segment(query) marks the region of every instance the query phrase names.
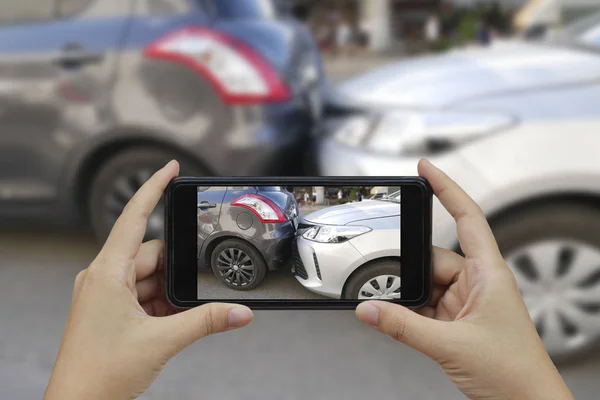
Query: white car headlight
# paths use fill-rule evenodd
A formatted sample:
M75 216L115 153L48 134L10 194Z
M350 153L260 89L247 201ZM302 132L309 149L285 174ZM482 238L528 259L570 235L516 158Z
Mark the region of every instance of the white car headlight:
M314 226L306 231L302 236L306 239L309 240L322 243L342 243L360 235L370 232L372 229L368 227L360 226Z
M372 130L375 123L374 119L368 116L355 116L349 118L342 123L342 125L336 128L335 139L342 144L353 147L359 147L364 141L368 135Z
M366 148L375 152L397 155L402 154L425 154L454 147L486 135L498 132L509 128L516 124L516 118L500 114L481 113L439 112L404 111L394 111L378 116L358 116L350 118L336 131L335 139L339 142L348 146Z

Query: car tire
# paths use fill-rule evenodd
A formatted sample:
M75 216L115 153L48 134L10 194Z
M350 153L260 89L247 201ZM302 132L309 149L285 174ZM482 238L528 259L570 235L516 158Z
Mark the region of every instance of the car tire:
M138 147L121 151L100 166L90 185L88 201L88 213L92 228L99 241L106 240L114 224L127 203L133 195L153 173L157 171L172 159L179 159L182 175L189 176L206 176L205 170L182 158L180 154L174 152L153 147ZM145 240L162 239L164 235L164 205L161 201L149 218Z
M369 282L376 281L370 284L375 289L381 290L381 284L375 278L387 276L398 278L397 284L398 286L397 291L399 292L400 288L399 284L400 274L400 260L387 259L376 261L362 267L350 276L346 284L341 297L346 300L358 300L362 290ZM395 289L396 283L392 278L385 280L386 290Z
M535 299L541 297L540 292L547 296L554 296L556 286L562 289L561 296L567 291L585 295L585 290L597 290L600 285L600 210L580 203L564 202L522 209L518 212L498 218L491 223L499 248L517 277L522 294L548 352L555 361L565 361L575 359L585 354L600 342L600 327L595 332L583 324L587 318L596 322L594 326L600 326L600 300L583 303L560 296L559 308L546 308L546 302L541 302ZM562 335L563 341L546 341L546 336L557 331ZM552 266L542 265L535 260L553 260L554 271L547 270ZM549 328L546 323L550 317L559 323ZM570 277L575 283L567 284Z
M211 267L217 279L230 288L239 291L247 291L252 290L261 284L265 277L267 270L267 266L261 254L253 246L242 240L238 239L227 239L215 247L211 254ZM246 282L244 278L249 279Z

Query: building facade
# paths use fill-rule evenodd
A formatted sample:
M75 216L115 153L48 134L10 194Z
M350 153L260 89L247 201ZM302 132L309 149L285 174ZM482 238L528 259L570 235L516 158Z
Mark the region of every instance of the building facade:
M356 29L366 31L369 37L368 46L371 51L379 52L389 50L396 43L419 36L422 32L425 21L430 14L439 8L441 0L294 0L293 2L300 16L314 29L318 37L323 36L319 33L328 29L334 29L337 24L343 21Z

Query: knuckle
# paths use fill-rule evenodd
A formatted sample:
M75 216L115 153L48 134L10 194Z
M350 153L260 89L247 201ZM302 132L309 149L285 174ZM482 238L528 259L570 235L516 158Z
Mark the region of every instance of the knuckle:
M81 285L87 275L87 269L80 271L77 275L75 279L75 285L79 286L80 285Z
M84 276L85 281L92 284L98 281L102 273L102 269L98 266L96 264L92 264L88 269Z
M499 270L499 275L498 279L505 284L512 287L517 288L518 288L518 283L517 279L515 275L510 269L507 264L505 269L504 267L500 272Z
M202 317L200 331L202 332L202 336L204 337L215 333L215 314L213 306L209 305L206 309Z
M163 241L158 239L155 239L148 242L147 241L147 246L154 250L155 250L160 253L163 249L164 247L164 243Z
M406 329L406 319L403 315L395 318L392 322L390 332L390 336L397 341L402 342L406 339L407 330Z
M147 209L148 208L144 208L140 209L140 215L144 220L148 220L149 219L151 215L153 210Z
M452 217L453 217L455 221L459 221L465 218L469 213L467 209L462 207L460 208L458 208L452 212Z

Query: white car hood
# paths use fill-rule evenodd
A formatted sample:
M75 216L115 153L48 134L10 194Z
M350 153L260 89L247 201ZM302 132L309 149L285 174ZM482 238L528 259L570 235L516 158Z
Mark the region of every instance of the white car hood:
M453 105L458 102L462 102L484 97L519 91L537 90L552 87L577 84L600 78L600 55L581 50L544 44L533 44L515 41L502 43L490 48L479 48L453 51L443 55L420 57L392 64L339 85L335 97L345 103L360 106L394 106L421 108L433 108Z
M330 207L314 212L303 218L307 223L330 225L345 225L353 222L370 219L398 216L400 216L401 208L400 203L374 200L364 200L366 201L355 203L350 203L342 205Z

